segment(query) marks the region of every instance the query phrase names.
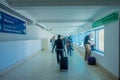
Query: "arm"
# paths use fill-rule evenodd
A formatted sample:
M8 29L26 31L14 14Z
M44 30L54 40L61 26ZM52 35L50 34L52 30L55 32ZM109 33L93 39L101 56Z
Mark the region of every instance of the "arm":
M91 40L90 34L88 37L88 42L91 46L93 43Z
M93 44L91 40L88 40L88 41L90 44L91 46Z
M52 52L53 54L54 50L56 44L56 40L54 44L51 52Z

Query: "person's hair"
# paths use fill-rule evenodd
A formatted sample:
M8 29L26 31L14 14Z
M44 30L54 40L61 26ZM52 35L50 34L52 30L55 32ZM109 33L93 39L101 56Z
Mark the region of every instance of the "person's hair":
M58 40L61 36L62 35L58 35Z
M90 35L92 35L92 33L87 34Z

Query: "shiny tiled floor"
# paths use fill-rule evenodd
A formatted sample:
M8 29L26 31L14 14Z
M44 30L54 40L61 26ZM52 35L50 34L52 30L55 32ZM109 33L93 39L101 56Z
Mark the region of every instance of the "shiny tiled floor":
M56 62L56 54L54 53L50 53L50 51L45 51L47 52L40 52L35 56L29 60L25 62L11 71L4 75L5 76L0 77L0 80L111 80L108 76L101 71L95 66L91 66L87 64L79 54L75 51L72 52L72 56L68 56L69 60L69 70L67 71L62 71L62 73L59 69L59 65Z

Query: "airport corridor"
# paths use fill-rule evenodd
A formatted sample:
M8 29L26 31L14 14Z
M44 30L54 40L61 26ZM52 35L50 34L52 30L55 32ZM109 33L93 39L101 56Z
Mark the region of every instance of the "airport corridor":
M0 77L0 80L112 80L109 77L95 66L92 66L87 64L76 50L75 49L72 53L72 56L70 56L68 55L69 64L69 68L68 71L60 71L59 66L56 61L56 55L55 51L53 54L49 51L43 51L38 53L34 56L28 60L27 60L23 63L7 73Z

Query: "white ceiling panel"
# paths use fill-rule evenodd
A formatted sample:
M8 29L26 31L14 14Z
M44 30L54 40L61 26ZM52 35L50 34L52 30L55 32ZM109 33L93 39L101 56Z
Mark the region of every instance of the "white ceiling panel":
M96 19L95 18L103 13L105 13L107 10L119 8L120 10L120 5L119 7L120 1L116 0L112 0L114 1L112 2L108 0L76 0L72 1L74 0L7 0L10 6L17 10L18 12L21 11L22 11L30 16L34 18L35 23L39 24L40 25L49 30L50 29L52 33L61 34L72 33L78 31L78 30L81 31L88 29L92 28L91 27L92 22ZM118 6L113 6L116 5Z

